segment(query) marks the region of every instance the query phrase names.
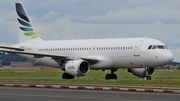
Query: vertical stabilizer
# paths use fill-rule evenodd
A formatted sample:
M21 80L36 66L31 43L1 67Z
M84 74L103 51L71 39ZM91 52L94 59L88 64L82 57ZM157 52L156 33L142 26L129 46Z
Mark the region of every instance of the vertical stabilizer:
M19 42L21 43L25 42L34 41L42 40L37 34L33 25L24 7L22 3L21 2L19 3L15 3L17 18L18 26Z

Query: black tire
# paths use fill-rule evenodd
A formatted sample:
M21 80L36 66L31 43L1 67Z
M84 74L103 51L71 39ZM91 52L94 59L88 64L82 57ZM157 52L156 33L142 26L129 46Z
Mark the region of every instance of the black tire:
M117 75L115 74L111 74L112 79L117 79Z
M147 76L147 80L151 80L151 76Z
M72 75L70 75L70 79L74 79L74 76Z
M62 78L63 79L67 79L68 77L67 73L63 73Z
M63 73L62 78L63 79L74 79L74 76L67 73Z
M151 80L151 76L147 76L143 78L145 79L143 80Z
M112 79L117 79L117 75L115 74L106 74L106 77L105 77L107 80Z
M111 74L106 74L106 77L104 77L108 80L111 79Z

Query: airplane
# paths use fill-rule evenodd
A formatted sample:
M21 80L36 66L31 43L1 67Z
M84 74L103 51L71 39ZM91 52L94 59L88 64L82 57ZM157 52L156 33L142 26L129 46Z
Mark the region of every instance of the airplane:
M106 74L105 79L117 79L117 75L113 73L119 69L124 68L136 76L143 78L147 80L151 80L151 77L154 73L156 67L168 64L175 58L172 53L167 47L164 43L156 39L148 38L118 38L96 39L85 39L63 40L53 40L45 41L40 38L37 33L22 3L18 1L15 5L16 10L18 27L19 33L18 32L19 38L19 43L11 46L0 46L0 51L4 52L8 54L17 54L40 64L51 66L57 68L61 68L64 72L61 79L74 79L74 76L83 76L87 75L90 70L103 70L101 71L110 70L112 73Z

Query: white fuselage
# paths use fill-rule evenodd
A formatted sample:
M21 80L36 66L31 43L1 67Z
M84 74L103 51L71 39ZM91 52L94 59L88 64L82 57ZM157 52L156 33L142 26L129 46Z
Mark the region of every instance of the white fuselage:
M77 40L66 40L44 41L27 43L23 43L15 45L15 47L21 47L25 48L25 51L36 52L42 53L59 54L75 58L96 58L100 61L94 64L89 64L91 65L91 69L111 69L116 68L114 69L123 68L132 68L149 67L151 68L167 64L173 60L173 55L171 51L167 49L165 45L165 44L160 41L154 39L148 38L119 38L115 39L99 39ZM61 67L55 60L49 57L33 58L33 56L31 55L23 55L23 56L39 63L45 65L56 67ZM158 48L154 49L149 49L147 48L151 45L158 45L163 46L166 48L159 49Z

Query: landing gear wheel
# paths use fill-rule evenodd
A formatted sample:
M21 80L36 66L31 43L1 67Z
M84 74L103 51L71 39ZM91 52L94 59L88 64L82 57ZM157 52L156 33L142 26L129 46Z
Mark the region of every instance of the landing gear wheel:
M106 74L106 77L104 78L109 79L117 79L117 75L115 74Z
M109 79L117 79L117 75L113 73L118 70L116 69L111 69L111 74L106 74L106 77L104 78Z
M67 73L63 73L62 78L63 79L74 79L74 76L70 75Z
M145 79L143 80L151 80L151 76L147 76L143 78Z
M106 79L111 79L111 74L106 74L106 78L105 76Z
M151 69L147 67L143 68L145 69L143 76L144 76L144 80L151 80L151 76L147 76L149 75L149 72L147 72Z
M117 79L117 75L116 74L112 74L112 79Z
M151 80L151 77L149 76L147 76L147 80Z

